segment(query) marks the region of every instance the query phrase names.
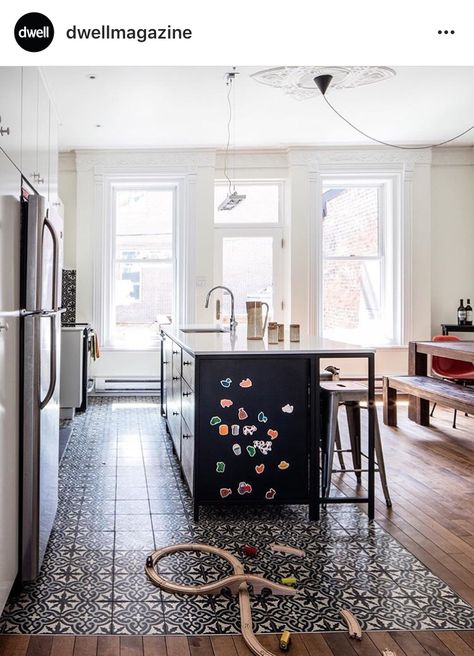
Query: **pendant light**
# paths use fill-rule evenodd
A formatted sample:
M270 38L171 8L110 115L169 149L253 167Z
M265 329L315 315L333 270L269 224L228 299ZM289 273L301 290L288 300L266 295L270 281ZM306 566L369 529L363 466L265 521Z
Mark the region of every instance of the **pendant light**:
M445 145L454 141L468 133L474 129L474 125L453 137L438 143L420 146L403 146L384 141L369 135L361 129L356 126L336 109L329 101L326 94L330 86L334 76L327 74L323 74L315 77L314 82L326 103L337 116L360 134L369 139L384 146L406 150L420 150L438 147Z
M246 195L237 193L235 185L229 176L228 169L228 160L231 138L231 131L233 120L235 121L234 115L235 111L235 83L236 77L239 73L234 66L231 72L226 73L225 78L225 83L228 88L227 97L228 109L227 134L227 140L224 159L224 175L228 184L228 192L226 197L218 206L218 211L229 211L233 209L246 198ZM232 99L234 103L234 113L232 106ZM235 141L234 143L234 159L235 157ZM234 174L235 177L235 169Z

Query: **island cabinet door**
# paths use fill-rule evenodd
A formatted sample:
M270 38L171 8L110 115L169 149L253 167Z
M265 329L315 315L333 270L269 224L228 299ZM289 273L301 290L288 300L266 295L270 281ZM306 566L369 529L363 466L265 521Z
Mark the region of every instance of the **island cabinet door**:
M198 438L196 444L196 465L195 492L198 502L249 503L296 503L308 500L309 417L309 360L304 358L263 357L257 358L236 357L205 359L200 362L197 408L198 416Z

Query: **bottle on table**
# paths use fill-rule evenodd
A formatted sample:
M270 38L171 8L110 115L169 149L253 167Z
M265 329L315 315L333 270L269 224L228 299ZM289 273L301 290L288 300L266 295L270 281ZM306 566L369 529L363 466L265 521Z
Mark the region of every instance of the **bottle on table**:
M473 322L473 311L472 307L470 303L470 299L468 297L467 302L467 304L465 308L466 312L466 319L465 324L469 326L472 326Z
M463 299L460 299L460 304L457 310L457 317L458 325L465 325L466 323L466 309L463 303Z

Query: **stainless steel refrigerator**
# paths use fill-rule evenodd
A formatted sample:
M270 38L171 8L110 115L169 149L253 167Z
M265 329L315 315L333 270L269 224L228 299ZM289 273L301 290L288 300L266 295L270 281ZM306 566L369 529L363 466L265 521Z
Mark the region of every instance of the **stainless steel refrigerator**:
M24 582L34 580L38 575L56 514L58 495L59 399L61 288L62 260L62 221L58 214L51 211L43 197L23 189L22 200L22 236L21 257L22 261L20 343L22 381L21 386L21 527L20 579Z

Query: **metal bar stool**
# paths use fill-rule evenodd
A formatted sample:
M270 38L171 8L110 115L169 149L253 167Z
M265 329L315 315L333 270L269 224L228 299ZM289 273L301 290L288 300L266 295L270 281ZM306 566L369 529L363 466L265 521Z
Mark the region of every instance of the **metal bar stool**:
M361 426L360 417L361 401L367 403L368 388L358 382L324 381L320 383L324 402L325 424L327 428L323 455L322 488L322 497L329 497L332 473L339 473L350 472L355 473L358 483L361 483L361 473L368 471L362 467L362 457L368 458L361 450ZM376 469L379 473L387 508L392 505L387 483L380 433L377 414L375 412L375 421L374 444L376 459ZM340 405L344 405L346 409L349 436L351 449L342 449L341 444L338 421L338 411ZM346 469L343 459L343 452L350 452L352 456L353 469ZM334 451L338 454L339 462L343 462L340 469L333 469Z

